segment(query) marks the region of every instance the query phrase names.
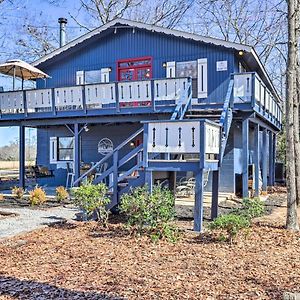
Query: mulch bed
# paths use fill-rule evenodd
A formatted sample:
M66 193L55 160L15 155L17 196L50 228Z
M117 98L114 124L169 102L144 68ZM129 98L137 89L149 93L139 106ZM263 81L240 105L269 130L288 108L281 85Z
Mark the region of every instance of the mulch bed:
M246 234L240 234L236 244L230 245L216 240L215 236L207 233L200 236L186 231L178 244L171 244L164 241L154 244L148 238L130 236L118 219L113 219L109 229L99 229L94 222L86 223L69 223L59 224L18 237L0 243L0 299L201 299L281 299L284 292L300 291L300 234L286 231L280 224L266 225L256 225Z

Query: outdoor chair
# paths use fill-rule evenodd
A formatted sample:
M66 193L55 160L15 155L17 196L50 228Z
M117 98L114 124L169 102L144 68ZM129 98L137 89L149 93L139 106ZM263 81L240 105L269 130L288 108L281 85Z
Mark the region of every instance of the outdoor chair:
M75 174L73 168L73 164L69 162L67 164L67 175L66 184L66 188L72 188L74 184Z
M105 163L101 164L96 170L95 179L96 181L97 177L101 176L107 169L108 167L108 163ZM103 183L103 180L102 181Z

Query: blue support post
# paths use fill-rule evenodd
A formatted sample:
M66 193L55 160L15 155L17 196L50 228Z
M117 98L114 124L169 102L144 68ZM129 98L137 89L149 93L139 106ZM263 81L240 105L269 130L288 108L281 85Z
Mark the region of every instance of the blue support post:
M115 82L115 93L116 107L116 111L119 112L120 112L120 108L119 93L118 86L118 82Z
M119 152L117 151L116 150L113 154L113 204L116 205L118 204L118 168L119 156Z
M194 231L201 232L203 228L203 188L204 190L203 181L203 174L205 163L205 151L206 147L205 140L206 142L205 132L206 134L205 122L202 121L200 124L200 143L199 164L199 171L196 171L195 178L195 194L194 215Z
M19 128L19 186L23 188L25 188L25 126L22 126L22 124Z
M257 197L259 196L259 175L260 171L259 160L260 162L259 153L259 125L255 123L254 145L254 163L255 167L254 182L254 196Z
M277 138L275 132L273 135L273 159L274 157L273 162L273 171L272 182L274 186L275 184L275 171L276 155L276 150Z
M273 186L274 170L274 152L273 147L274 143L273 138L273 134L270 130L269 132L269 177L268 184L269 186Z
M262 191L267 191L267 186L268 182L267 181L267 149L268 151L267 142L267 129L264 129L263 132L263 136L262 153L262 187Z
M201 232L203 228L203 179L203 169L200 169L200 171L196 173L195 178L195 196L194 215L194 231L199 232Z
M243 144L242 149L242 175L242 194L243 198L247 198L248 196L248 171L249 151L249 121L250 120L246 119L242 121L242 140Z
M219 185L219 169L217 170L212 172L212 200L211 215L211 219L213 220L218 217L218 203Z
M76 181L80 176L80 139L79 124L77 123L75 124L74 125L74 170L75 176L74 181Z
M153 175L152 171L150 171L146 170L145 173L145 183L147 186L150 193L152 193L153 187Z

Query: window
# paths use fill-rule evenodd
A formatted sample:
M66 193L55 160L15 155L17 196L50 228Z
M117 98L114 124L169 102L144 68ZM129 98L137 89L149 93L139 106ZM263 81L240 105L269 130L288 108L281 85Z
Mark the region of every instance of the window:
M74 138L72 137L58 137L57 150L57 155L58 161L69 161L73 160L74 156Z
M101 70L93 70L91 71L85 71L85 84L87 84L100 83L101 81Z
M197 78L198 74L197 67L197 61L185 61L183 62L177 62L176 65L176 77L191 77L192 79L192 98L198 98L198 87Z
M152 58L150 57L144 57L140 58L136 58L123 60L119 60L117 63L117 77L118 81L145 80L151 79L152 77Z

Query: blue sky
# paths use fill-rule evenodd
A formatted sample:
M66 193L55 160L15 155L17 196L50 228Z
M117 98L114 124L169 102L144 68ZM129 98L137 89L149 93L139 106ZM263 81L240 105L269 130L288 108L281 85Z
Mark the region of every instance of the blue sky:
M78 26L70 17L69 12L76 15L76 9L74 6L75 1L69 0L61 0L60 6L50 6L46 0L26 0L22 2L26 6L25 10L27 14L34 15L41 15L41 18L46 18L48 24L54 32L58 32L58 26L59 26L57 21L59 17L66 17L68 20L68 25L74 34L74 32L80 33L79 28L74 28ZM18 127L9 127L1 128L0 126L0 147L6 145L15 140L19 138ZM8 23L12 22L17 19L19 15L25 11L15 10L13 11L9 11L6 16ZM0 77L0 86L4 86L5 90L11 88L12 84L12 79ZM17 26L12 26L9 30L12 30L12 35L18 36L18 30ZM0 27L0 37L2 34L1 30L8 30L8 29L4 27ZM28 129L26 133L28 137ZM31 131L32 136L34 131Z

